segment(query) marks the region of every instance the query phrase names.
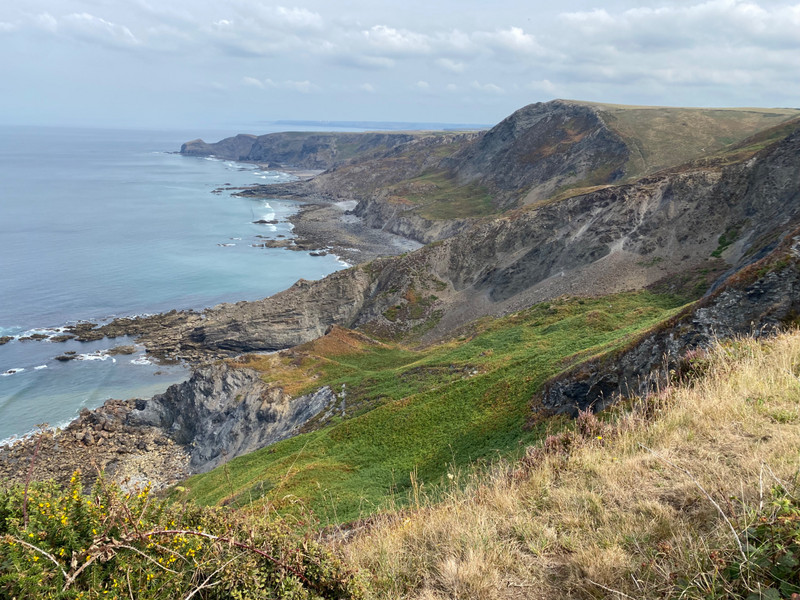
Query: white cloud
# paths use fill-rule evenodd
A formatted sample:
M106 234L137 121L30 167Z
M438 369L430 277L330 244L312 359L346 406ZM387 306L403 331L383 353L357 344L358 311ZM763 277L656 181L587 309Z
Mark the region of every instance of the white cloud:
M259 79L247 76L242 78L242 84L246 86L260 88L258 89L263 89L267 86Z
M527 84L526 88L535 91L540 92L544 92L551 95L557 95L558 87L548 79L543 79L538 81L533 81Z
M430 84L426 81L422 80L418 80L414 86L415 87L420 90L429 90L430 88Z
M435 61L436 65L448 71L455 73L461 73L465 71L466 67L465 63L448 58L440 58Z
M5 22L0 21L0 32L9 32L13 31L18 28L18 24Z
M38 27L46 31L53 33L58 30L58 23L55 17L48 13L40 13L34 17L34 24Z
M62 31L71 35L89 42L94 42L119 47L129 47L141 45L140 40L132 33L128 27L107 21L86 12L69 14L62 19Z
M319 91L321 88L308 80L304 80L300 81L292 80L275 81L270 78L261 80L248 76L241 79L242 86L253 87L260 89L266 89L268 88L287 91L292 91L306 94Z
M545 50L538 44L533 35L525 33L523 29L518 27L512 27L508 29L491 32L476 32L474 38L479 42L496 51L518 54L540 54Z
M322 30L324 23L322 16L316 13L303 8L287 8L280 6L275 9L275 16L280 23L287 25L297 30L309 29L312 30Z
M477 81L473 81L470 85L471 88L482 92L493 94L504 94L505 90L499 86L493 83L482 84Z
M427 54L431 49L428 37L422 34L381 25L377 25L361 32L369 47L382 56L402 56Z
M363 83L357 86L358 90L369 93L373 93L377 92L376 87L369 83Z

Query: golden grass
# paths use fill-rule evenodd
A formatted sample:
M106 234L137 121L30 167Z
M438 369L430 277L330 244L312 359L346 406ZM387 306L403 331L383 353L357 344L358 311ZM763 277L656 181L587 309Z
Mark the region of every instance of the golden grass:
M790 332L767 342L746 339L717 346L708 356L708 372L693 383L671 388L609 414L609 423L591 421L569 453L532 450L522 465L497 464L479 476L451 473L452 481L435 493L421 484L415 487L414 510L382 515L340 544L347 558L371 577L374 597L432 599L457 598L492 599L726 597L718 581L723 564L739 556L737 537L751 522L776 479L790 481L798 469L800 450L800 332Z

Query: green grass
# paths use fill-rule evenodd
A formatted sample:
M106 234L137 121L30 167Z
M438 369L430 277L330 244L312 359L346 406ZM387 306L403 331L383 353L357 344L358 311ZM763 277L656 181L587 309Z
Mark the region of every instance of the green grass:
M702 157L711 156L760 132L778 127L785 121L796 118L800 112L795 109L773 109L743 108L739 109L617 106L598 104L606 123L621 135L633 150L626 171L628 180L668 167L675 166ZM756 140L763 145L769 143L770 139Z
M414 472L418 480L434 485L452 468L467 467L482 459L511 455L543 434L542 428L526 429L532 399L546 379L579 360L620 347L636 334L673 314L682 302L674 297L642 292L590 299L569 299L536 306L503 319L479 321L472 337L417 351L391 346L366 346L357 351L316 360L314 388L327 384L337 391L344 382L348 391L348 419L339 418L330 426L298 436L229 462L225 467L192 478L183 484L190 497L203 504L230 503L236 505L269 503L279 510L290 510L293 501L299 497L326 522L347 522L407 499Z
M389 188L396 199L416 205L418 214L428 219L439 220L488 216L497 212L492 203L492 197L484 186L474 183L460 184L445 171L435 171L403 182Z

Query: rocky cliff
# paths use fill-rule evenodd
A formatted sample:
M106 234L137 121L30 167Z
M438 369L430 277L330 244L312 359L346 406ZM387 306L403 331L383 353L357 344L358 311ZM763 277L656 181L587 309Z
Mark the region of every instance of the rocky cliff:
M282 293L258 302L244 302L210 310L199 324L193 323L173 335L186 348L202 346L238 352L281 348L307 341L321 335L329 325L338 324L394 336L415 335L424 341L438 339L471 320L484 315L501 314L565 294L601 294L640 288L694 271L717 270L730 274L772 249L800 217L800 129L747 160L732 164L676 169L622 185L514 212L404 256L380 260L332 275L318 282L301 282Z
M364 133L335 133L283 132L259 136L242 134L213 143L207 143L202 140L193 140L182 145L180 153L192 156L212 156L225 159L264 163L274 168L289 167L324 170L356 158L365 159L371 156L380 154L413 140L419 135L414 133L388 133L384 132Z
M631 343L627 348L617 353L584 363L547 382L540 397L534 400L534 409L575 414L579 410L589 408L599 410L622 397L646 396L685 374L702 367L703 350L709 348L717 339L728 339L737 336L765 336L790 325L797 325L800 312L800 230L794 230L775 251L728 280L713 293L682 313Z
M336 395L327 387L312 394L296 397L287 396L280 388L271 387L262 381L258 373L245 369L233 368L221 364L197 370L187 382L171 386L165 393L148 400L138 400L125 419L129 425L157 428L166 432L175 443L185 447L190 457L190 472L205 472L228 460L286 438L318 413L336 401Z
M527 106L515 112L470 146L444 161L443 166L454 173L461 182L479 182L489 188L498 207L505 208L524 202L532 202L545 199L562 189L578 185L585 186L613 183L623 177L630 150L621 137L606 125L595 107L557 100Z
M189 156L217 156L215 157L236 160L245 160L254 144L258 139L256 135L240 134L239 135L209 144L200 139L193 140L185 143L181 146L180 153Z

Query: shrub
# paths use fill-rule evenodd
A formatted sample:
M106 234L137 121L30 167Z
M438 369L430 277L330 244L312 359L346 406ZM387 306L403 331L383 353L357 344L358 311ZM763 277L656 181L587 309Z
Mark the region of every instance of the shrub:
M149 599L172 598L261 598L265 599L360 598L364 593L358 578L328 549L283 520L226 512L190 505L169 504L155 499L148 488L128 493L99 479L88 496L82 492L80 474L75 472L66 491L53 484L32 484L29 490L13 487L0 491L0 598L126 598Z

